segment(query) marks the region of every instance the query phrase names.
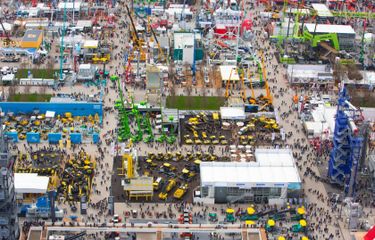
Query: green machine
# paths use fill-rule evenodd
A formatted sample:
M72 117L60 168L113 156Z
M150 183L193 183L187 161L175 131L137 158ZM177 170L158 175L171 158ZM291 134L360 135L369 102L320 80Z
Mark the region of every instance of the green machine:
M311 46L313 47L317 47L320 42L330 40L332 43L335 50L339 51L340 49L338 38L336 33L322 34L313 35L306 30L303 32L303 36L306 42L307 41L311 41Z
M123 92L121 86L120 78L117 78L118 87L119 91L120 100L116 100L115 103L115 109L118 109L119 112L120 124L119 132L118 137L118 141L123 142L129 139L130 139L131 135L129 122L129 118L127 110L125 106Z

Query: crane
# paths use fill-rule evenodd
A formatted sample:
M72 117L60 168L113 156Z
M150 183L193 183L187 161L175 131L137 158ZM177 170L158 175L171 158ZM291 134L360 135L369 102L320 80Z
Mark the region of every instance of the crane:
M244 70L242 69L240 69L240 73L241 87L241 96L243 100L243 102L246 102L246 91L244 81Z
M67 6L67 0L64 0L64 9L63 20L63 24L61 32L60 52L60 67L59 78L61 82L63 79L63 70L64 52L65 49L64 44L64 39L65 35L66 27L67 11L66 4Z
M165 62L169 65L169 62L167 57L164 53L163 49L161 47L155 32L150 24L149 20L147 23L144 19L142 19L143 23L149 28L158 47L159 53L163 58ZM159 58L160 60L160 57Z
M267 75L264 60L264 54L262 50L261 53L261 58L262 70L262 74L265 85L266 95L263 99L265 102L264 106L261 109L269 105L272 105L272 101L273 102L271 93L268 82L267 77Z
M249 68L247 71L247 75L250 82L251 96L248 100L250 104L255 104L256 102L255 94L252 82L251 74Z
M5 45L8 46L9 46L12 41L9 36L9 35L6 30L3 24L2 17L1 15L0 19L0 23L2 30L4 33L6 37L4 41Z
M128 15L130 19L132 28L133 30L133 39L135 42L135 46L134 46L139 52L141 56L141 59L143 59L142 55L143 56L145 56L145 54L142 48L142 41L139 36L134 23L131 13L128 6L126 5L125 5Z
M230 82L232 75L233 71L236 71L236 68L232 68L228 79L227 78L226 88L225 97L228 98L229 96L229 88Z

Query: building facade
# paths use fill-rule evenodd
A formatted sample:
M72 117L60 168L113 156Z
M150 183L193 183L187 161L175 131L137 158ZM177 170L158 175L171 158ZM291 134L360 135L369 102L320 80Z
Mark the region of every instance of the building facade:
M1 128L0 133L0 169L1 173L0 180L0 239L14 240L18 239L19 235L19 230L17 214L17 210L13 174L13 166L14 160L11 155L9 150L8 141L3 133Z

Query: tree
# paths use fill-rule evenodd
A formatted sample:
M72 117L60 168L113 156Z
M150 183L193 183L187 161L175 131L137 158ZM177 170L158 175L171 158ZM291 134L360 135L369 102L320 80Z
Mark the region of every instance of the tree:
M9 86L8 91L9 98L10 97L16 94L17 90L16 88L18 87L14 85L10 85L12 86Z
M31 90L31 86L29 85L25 85L23 90L25 94L29 94Z
M46 86L43 86L39 87L39 93L44 95L45 93L46 95L47 90Z

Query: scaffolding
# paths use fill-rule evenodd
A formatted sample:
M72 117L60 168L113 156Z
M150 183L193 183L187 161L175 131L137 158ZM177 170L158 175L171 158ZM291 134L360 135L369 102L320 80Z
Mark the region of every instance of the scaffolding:
M355 189L356 177L358 169L358 164L361 157L361 151L363 140L359 133L360 132L355 123L357 121L361 118L361 114L358 115L359 111L349 102L349 97L345 88L343 88L340 93L338 101L337 111L335 123L335 127L333 139L333 149L331 152L328 169L328 175L332 183L344 187L344 191L346 196L355 194Z
M14 162L9 149L9 144L8 140L3 133L2 127L0 130L0 169L1 173L0 180L0 229L0 239L14 240L18 239L19 235L19 231L17 213L17 209L15 197L14 181L13 166Z

